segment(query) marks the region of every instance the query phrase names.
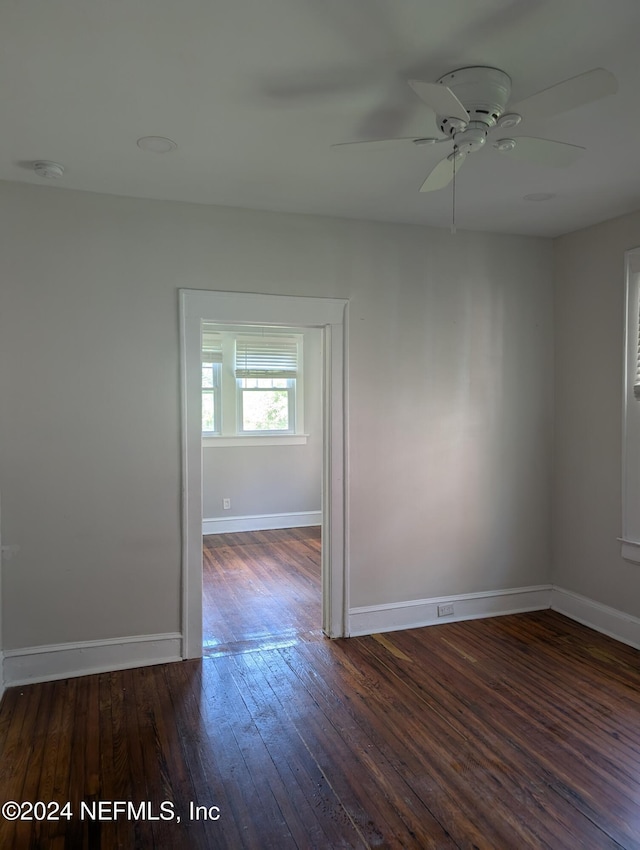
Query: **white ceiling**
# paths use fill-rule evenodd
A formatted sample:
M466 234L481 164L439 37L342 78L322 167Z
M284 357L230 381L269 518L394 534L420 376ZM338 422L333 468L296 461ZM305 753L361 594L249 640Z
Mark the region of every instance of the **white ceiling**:
M428 194L417 191L430 169L443 156L443 146L346 153L330 147L332 143L383 136L429 135L435 132L434 116L406 84L408 77L431 81L456 68L475 64L499 67L513 77L512 102L595 67L605 67L618 77L619 93L553 118L525 121L509 134L545 137L588 147L582 160L564 169L523 165L486 148L469 156L457 179L456 216L460 228L553 236L640 208L639 142L640 138L640 2L636 0L54 0L2 0L0 7L0 179L52 185L30 169L33 159L60 161L67 171L55 186L129 196L423 224L447 228L451 222L452 187ZM168 154L142 153L135 141L145 135L163 135L176 141L178 149ZM538 191L556 194L547 202L529 202L522 197Z

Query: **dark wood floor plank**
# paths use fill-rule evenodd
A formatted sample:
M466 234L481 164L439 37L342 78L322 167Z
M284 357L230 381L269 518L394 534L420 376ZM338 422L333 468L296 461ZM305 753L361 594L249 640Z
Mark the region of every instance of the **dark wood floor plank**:
M564 806L561 799L549 800L549 789L544 776L531 775L532 756L523 757L519 750L512 747L508 730L497 733L491 725L484 727L474 722L472 713L464 701L464 693L453 688L450 694L438 699L437 668L431 666L431 653L423 655L431 671L426 700L414 684L420 680L417 671L406 677L396 667L399 652L395 652L386 664L370 638L347 643L346 650L361 665L367 664L367 649L377 692L398 702L389 706L388 713L395 716L402 705L403 727L411 741L410 747L418 757L418 772L414 781L420 787L419 764L433 761L438 771L434 781L439 788L432 805L440 812L441 796L448 790L449 796L471 820L485 820L487 813L507 831L501 838L489 829L496 846L546 846L571 850L578 840L584 840L582 846L604 847L617 846L604 837L588 823L576 823L574 810ZM460 825L467 834L468 828L451 805L439 814L456 839ZM361 659L357 654L358 646L366 653ZM402 754L402 747L394 743L394 749ZM456 716L456 708L460 715L460 723ZM486 824L481 829L486 835Z
M40 799L38 794L44 759L45 742L47 734L47 728L51 708L52 684L47 683L42 686L41 696L33 710L26 713L20 735L22 757L28 766L22 786L16 800L21 801L35 802ZM17 822L13 824L14 830L8 829L6 837L7 846L18 845L29 841L36 830L37 821L32 820L28 822Z
M202 826L208 834L208 846L228 850L245 847L242 832L235 816L232 802L233 793L225 761L221 755L222 745L218 743L220 735L217 723L210 721L206 697L208 684L203 678L202 661L196 660L177 665L164 666L165 685L172 703L176 729L193 788L193 804L197 807L205 807L208 811L216 807L220 813L220 818ZM185 841L190 830L185 828ZM212 811L214 817L218 812Z
M477 801L489 798L497 813L500 809L500 801L506 794L505 785L509 777L504 771L498 784L488 770L481 775L482 788L474 788L469 781L470 766L481 767L475 742L456 732L437 715L411 704L410 694L400 695L396 682L386 688L381 678L373 675L364 657L358 659L358 665L344 663L336 665L333 658L323 659L315 647L301 647L300 653L313 651L314 670L324 672L327 682L332 682L335 703L328 706L332 714L338 714L337 705L343 703L352 720L386 757L397 772L428 806L430 812L461 846L485 846L485 837L490 826L486 819L486 806L479 806ZM491 844L526 846L533 838L528 824L518 821L519 801L510 794L500 819L502 836L493 824ZM401 731L385 722L399 711L403 714ZM297 670L303 679L309 675L307 661ZM350 645L343 642L341 647L347 651Z
M255 847L276 848L280 846L291 846L290 836L286 832L277 803L263 774L251 770L252 761L247 759L247 743L253 739L257 742L254 723L242 700L238 699L232 677L226 663L226 658L208 660L203 666L203 679L209 694L203 704L205 711L205 722L215 733L216 748L219 758L219 767L224 778L231 806L230 816L235 818L243 839L243 847Z
M407 847L453 847L441 826L435 820L429 810L375 744L341 712L339 703L335 701L327 707L326 692L319 677L312 674L316 684L311 690L300 687L299 671L304 665L301 661L291 663L291 655L297 655L297 648L286 652L290 662L285 666L273 655L268 656L270 679L287 697L283 704L290 712L290 720L295 724L299 734L311 750L322 754L320 764L326 775L331 776L334 789L344 804L349 801L348 809L353 821L367 840L372 841L376 834L394 837L395 843L388 846Z
M450 636L447 641L451 649L455 625L444 629L430 645L430 662L437 676L453 675L456 670L462 675L455 681L453 690L457 699L464 702L467 718L485 719L505 741L511 740L515 749L525 747L531 770L538 771L541 779L555 789L558 794L567 797L566 788L573 784L573 792L569 800L572 807L579 809L586 819L599 825L600 829L616 841L624 843L632 837L624 825L635 820L635 809L625 787L595 763L590 735L584 736L584 747L577 753L564 734L555 733L548 720L556 713L558 700L565 706L561 710L571 715L573 708L572 696L559 679L553 688L548 678L548 663L540 667L541 682L547 681L546 687L539 682L537 688L530 689L528 698L523 699L523 692L530 688L531 672L519 679L517 671L522 659L514 652L506 675L510 685L495 678L496 668L492 665L486 673L478 669L479 650L473 650L474 665L460 659L460 655L440 650L448 630ZM494 628L495 624L488 622L484 624L483 639ZM541 697L548 713L539 715L539 702ZM577 717L575 723L578 730L583 724L585 719ZM437 689L430 679L428 686L431 694ZM593 783L593 776L600 774L601 783ZM605 839L601 837L593 846L600 847ZM536 741L535 749L531 749L530 741ZM409 635L399 640L410 640ZM492 686L486 689L487 680Z
M261 733L283 778L292 777L288 787L298 802L299 809L305 819L311 821L308 841L316 848L357 848L369 846L358 830L319 764L313 749L309 747L291 719L287 709L288 700L278 687L274 687L272 672L263 655L254 654L236 659L237 676L243 683L243 693L253 695L255 715L260 723L266 713L270 722L268 727Z
M263 642L272 643L279 639L292 639L301 634L314 632L319 635L321 626L320 528L276 530L205 536L203 540L203 586L205 609L203 625L205 654L218 654L220 648L246 641L245 649L252 650Z
M328 641L320 633L320 529L293 529L209 537L204 543L207 655L205 659L8 689L0 706L0 800L70 800L75 811L80 801L120 800L158 804L167 799L188 821L189 803L219 809L220 820L171 823L152 820L17 822L0 819L0 847L21 850L231 850L370 848L505 850L640 850L640 653L550 611L449 624L342 641Z
M299 811L292 803L292 790L285 785L274 761L274 755L267 746L261 728L263 721L268 712L268 706L256 704L244 691L242 678L238 676L237 666L233 658L229 657L224 663L228 676L225 680L229 696L235 704L241 700L251 722L242 727L237 725L235 735L245 763L252 775L261 776L261 786L256 787L264 807L267 802L269 821L266 832L276 835L278 847L297 847L308 833L309 824L305 827L301 820ZM240 664L244 661L243 657L239 657Z
M264 754L265 769L269 775L269 783L297 847L309 844L315 847L327 847L332 846L297 780L294 768L299 769L295 751L288 744L289 735L282 727L287 722L273 694L266 691L258 678L248 674L258 663L258 656L248 657L244 654L230 660L230 668L238 693L247 707L259 735ZM308 783L309 777L305 772L304 777ZM257 748L253 745L254 755Z
M98 700L99 714L100 762L98 799L107 800L116 800L123 799L123 793L126 793L121 777L126 770L126 764L118 757L122 750L121 739L116 731L120 712L121 702L112 690L113 673L99 676L99 695ZM103 829L100 844L101 850L113 850L124 845L125 831L120 821L115 821L109 830Z
M529 777L537 779L540 787L552 789L557 797L564 794L564 785L554 782L563 771L563 765L571 755L560 740L549 740L546 728L538 728L531 716L531 712L522 712L496 680L478 669L478 651L467 644L464 660L458 653L445 652L439 662L438 643L452 647L452 629L457 628L457 624L443 629L429 641L429 677L421 687L430 700L440 700L440 710L447 713L452 723L458 714L462 723L473 732L477 741L482 735L493 736L494 748L502 748L502 761L525 759ZM572 830L586 829L583 846L603 847L611 839L600 833L612 834L615 839L629 840L629 836L618 833L605 818L599 821L587 799L576 797L562 818L562 807L555 803L555 819L565 823ZM411 634L398 636L399 646L411 656ZM579 761L573 765L578 774L584 773L584 762ZM571 815L577 807L583 816L571 821ZM418 671L411 673L414 683L420 683L420 676ZM592 821L597 824L599 830L594 836L590 826ZM458 712L448 707L454 698L458 707ZM513 676L511 670L517 666L515 656L507 678ZM553 694L547 694L544 701L553 702ZM398 663L397 675L402 672L402 662ZM438 683L448 681L448 685L441 689ZM420 640L421 655L425 648Z

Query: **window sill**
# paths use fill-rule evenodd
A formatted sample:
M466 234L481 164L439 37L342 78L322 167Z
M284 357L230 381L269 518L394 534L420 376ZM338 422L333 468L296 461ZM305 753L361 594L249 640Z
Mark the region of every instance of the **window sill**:
M640 543L623 539L624 538L617 538L621 544L621 555L623 559L634 562L640 563Z
M306 445L309 435L305 434L267 435L263 436L251 434L253 435L215 436L202 436L202 448L217 447L277 446L290 445Z

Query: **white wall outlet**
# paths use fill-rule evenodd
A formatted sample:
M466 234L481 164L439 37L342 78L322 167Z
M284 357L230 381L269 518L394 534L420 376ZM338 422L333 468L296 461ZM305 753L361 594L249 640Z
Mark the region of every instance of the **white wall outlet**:
M437 613L438 617L449 616L454 614L454 604L442 604L437 606Z
M223 509L228 511L231 507L231 499L229 498L223 498Z

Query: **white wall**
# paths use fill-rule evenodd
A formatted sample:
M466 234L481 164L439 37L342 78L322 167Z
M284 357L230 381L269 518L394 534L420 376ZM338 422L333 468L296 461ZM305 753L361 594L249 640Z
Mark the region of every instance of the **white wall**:
M4 654L3 649L4 645L3 641L2 622L2 584L3 562L3 553L1 535L2 524L1 519L1 505L0 508L0 699L4 691Z
M260 516L296 512L319 512L321 507L322 446L321 375L321 348L320 331L315 328L302 331L304 337L303 354L304 429L308 437L305 444L272 446L263 445L222 447L204 445L203 450L203 515L205 519L221 518L225 520L247 516ZM222 500L226 497L231 498L231 510L224 510Z
M554 510L554 584L636 617L640 617L640 565L622 560L618 539L622 531L621 491L624 289L624 251L640 245L640 213L635 213L563 237L555 241L556 395Z
M349 298L349 558L351 605L360 606L536 584L549 581L549 508L552 396L552 250L548 240L440 230L129 199L14 184L0 184L0 378L4 543L21 547L5 572L5 649L180 630L180 476L177 292L179 287Z

